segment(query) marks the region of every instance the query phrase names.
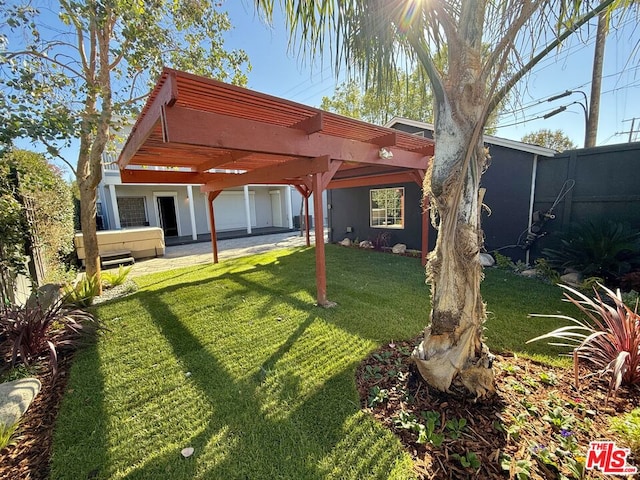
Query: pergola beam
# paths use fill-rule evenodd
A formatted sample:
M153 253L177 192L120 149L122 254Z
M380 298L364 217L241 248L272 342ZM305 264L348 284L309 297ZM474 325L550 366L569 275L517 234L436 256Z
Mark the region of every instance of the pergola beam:
M329 182L327 189L335 189L367 186L380 185L385 185L401 183L407 183L415 181L414 177L408 172L400 172L391 174L387 173L382 173L378 175L374 175L358 177L354 177L339 179L334 179Z
M194 172L186 172L166 170L130 169L125 169L120 171L121 181L125 184L137 183L162 184L179 184L196 185L204 183L208 178L206 174Z
M236 150L249 150L255 152L287 156L313 158L317 156L318 152L322 152L335 160L410 168L426 169L428 160L424 154L391 148L392 158L380 158L378 145L321 133L308 134L302 130L216 113L188 109L177 105L164 110L164 116L167 142Z
M396 145L397 141L397 132L391 132L384 135L371 139L370 142L380 147L388 147Z
M131 159L138 151L148 138L157 124L161 119L163 110L165 105L170 107L174 105L178 98L176 74L172 72L167 77L158 94L153 101L135 129L130 135L128 140L119 158L118 163L120 169L124 169L129 163Z
M221 155L217 158L205 161L195 167L198 172L205 172L208 170L213 169L219 166L225 165L245 157L251 155L251 152L239 151L235 151L231 152L226 152Z
M219 178L213 181L207 183L201 187L201 192L206 192L220 190L233 187L257 183L275 183L284 178L295 178L310 174L321 173L326 172L329 168L329 158L327 155L310 159L299 159L281 163L276 165L261 167L242 174L218 174Z
M322 181L321 186L322 190L326 190L328 185L332 179L343 163L342 161L331 160L329 170L322 175Z
M299 122L295 124L290 127L291 128L303 131L309 135L315 133L322 131L323 127L323 117L322 112L320 112Z

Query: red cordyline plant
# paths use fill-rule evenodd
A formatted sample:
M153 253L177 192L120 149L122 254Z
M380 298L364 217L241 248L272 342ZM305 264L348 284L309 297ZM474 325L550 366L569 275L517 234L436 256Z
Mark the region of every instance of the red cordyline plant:
M57 376L58 364L58 349L75 348L81 344L83 337L102 328L100 321L90 313L65 304L65 297L51 300L30 299L25 306L11 305L0 306L0 353L9 357L9 365L14 366L19 360L26 365L30 365L39 358L48 354L53 375Z
M598 283L599 288L606 294L604 300L596 289L594 298L590 298L577 290L565 285L560 285L565 291L566 300L574 304L587 316L588 320L581 320L562 315L530 315L532 316L563 319L571 321L572 325L565 326L531 340L527 343L544 339L556 339L563 342L549 342L550 345L569 347L573 347L574 370L576 385L578 385L578 362L582 360L594 367L603 375L610 374L609 392L617 390L621 384L635 385L640 383L640 316L637 310L638 304L633 310L623 302L619 289L616 293Z

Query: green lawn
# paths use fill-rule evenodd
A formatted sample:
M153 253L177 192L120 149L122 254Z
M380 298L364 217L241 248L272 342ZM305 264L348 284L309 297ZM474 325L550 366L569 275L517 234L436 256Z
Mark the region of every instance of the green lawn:
M110 328L95 345L78 353L55 430L52 479L120 478L177 479L216 479L411 478L411 460L394 436L360 411L353 373L361 360L382 343L416 336L427 323L429 297L419 260L328 245L327 250L328 297L339 305L327 310L315 307L314 249L278 251L212 265L171 271L136 279L141 289L130 297L101 306L98 312ZM528 319L526 313L568 311L570 306L560 302L560 289L497 270L488 271L483 290L490 314L486 332L492 348L539 354L551 353L545 344L524 345L525 341L556 326L550 320ZM191 446L196 450L192 458L182 459L180 449Z

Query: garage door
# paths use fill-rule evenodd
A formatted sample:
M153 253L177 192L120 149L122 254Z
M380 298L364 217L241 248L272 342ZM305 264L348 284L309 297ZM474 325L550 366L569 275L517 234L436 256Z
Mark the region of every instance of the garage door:
M247 229L245 210L244 191L234 192L222 192L214 201L214 207L216 228L218 231ZM251 224L252 228L256 226L255 192L249 191L249 197Z

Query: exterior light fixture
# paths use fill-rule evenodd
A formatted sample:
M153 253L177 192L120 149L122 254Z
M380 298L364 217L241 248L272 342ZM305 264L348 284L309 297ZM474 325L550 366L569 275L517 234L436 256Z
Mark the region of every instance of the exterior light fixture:
M381 148L379 151L379 158L386 160L393 158L393 152L384 148Z

